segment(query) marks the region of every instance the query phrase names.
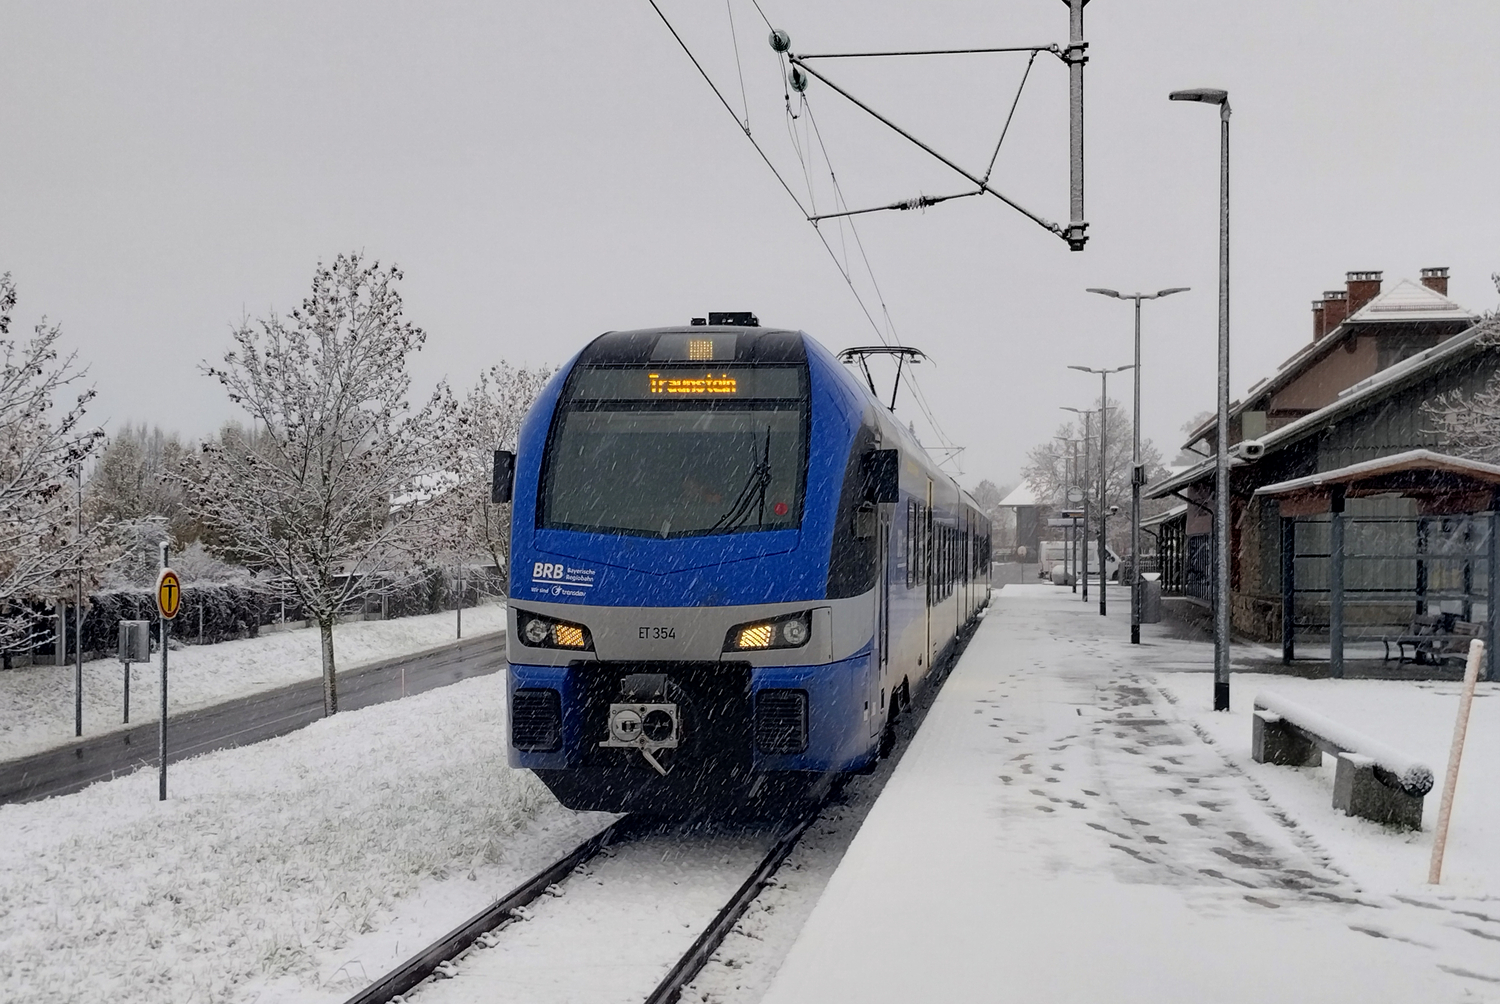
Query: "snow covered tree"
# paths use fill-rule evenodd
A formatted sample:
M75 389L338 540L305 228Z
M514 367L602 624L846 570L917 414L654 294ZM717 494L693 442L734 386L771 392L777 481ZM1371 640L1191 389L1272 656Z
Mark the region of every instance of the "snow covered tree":
M1181 426L1181 431L1184 435L1191 436L1211 420L1216 419L1216 412L1210 411L1201 411ZM1180 466L1192 466L1205 460L1205 454L1194 452L1182 447L1173 458L1173 464ZM1215 442L1216 430L1211 430L1209 434L1210 446Z
M81 562L90 581L97 574L102 551L94 545L94 526L85 524L83 537L78 536L74 479L95 448L103 432L83 427L86 406L94 395L93 389L75 389L87 372L78 368L75 353L61 358L57 344L61 329L42 320L26 342L9 337L17 293L9 272L0 276L0 423L0 650L11 650L36 642L37 620L26 606L69 593ZM59 396L77 394L65 412L54 413Z
M188 510L214 532L209 546L231 559L272 574L297 596L320 630L326 715L337 713L333 626L342 607L384 586L383 578L413 570L430 545L433 526L444 518L440 489L430 489L444 429L453 419L451 398L441 385L420 410L409 405L408 358L424 344L425 332L403 318L398 269L367 262L358 253L338 256L330 266L318 265L309 298L286 319L278 315L239 325L221 365L204 367L248 415L250 428L227 427L216 440L205 444L183 479L188 485Z
M159 518L172 526L174 537L180 540L191 531L191 523L184 515L184 483L174 476L192 451L176 434L127 423L105 443L85 486L85 504L87 513L119 522Z
M1422 412L1430 433L1438 438L1440 450L1457 456L1489 463L1500 463L1500 370L1496 370L1479 389L1470 394L1455 390L1437 396L1422 406ZM1483 328L1479 336L1488 354L1500 350L1500 310L1486 312L1480 323ZM1500 294L1500 273L1491 276Z
M443 524L443 548L464 561L484 555L503 577L508 569L510 529L510 504L496 505L490 501L493 452L498 449L515 450L521 421L555 370L544 367L529 369L502 362L483 372L462 402L457 405L448 471L454 475L455 490L449 493L450 519Z
M107 582L116 587L149 585L157 575L160 543L169 540L176 549L198 540L203 528L186 512L184 482L179 476L191 452L174 433L127 424L105 442L84 488L84 517L111 524L120 555L107 573Z
M1053 500L1061 505L1070 482L1086 491L1092 511L1097 512L1101 506L1099 483L1099 425L1097 413L1090 423L1068 422L1058 427L1055 437L1029 450L1022 475L1035 488L1039 501ZM1133 461L1133 432L1129 414L1112 399L1109 403L1103 506L1116 505L1128 510L1131 496L1131 468ZM1149 439L1141 442L1141 458L1149 483L1164 474L1161 454ZM1116 524L1117 539L1111 542L1122 546L1129 533L1118 530L1122 525L1128 529L1128 520ZM1087 432L1087 442L1078 442L1074 469L1074 445L1063 440L1084 441ZM1153 508L1148 503L1142 513L1149 514Z

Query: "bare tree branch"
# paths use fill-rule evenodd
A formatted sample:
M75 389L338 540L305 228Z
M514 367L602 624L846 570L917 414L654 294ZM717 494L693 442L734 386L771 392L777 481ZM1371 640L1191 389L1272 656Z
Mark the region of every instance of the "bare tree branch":
M75 353L61 358L57 346L61 328L41 320L29 341L23 343L9 337L16 292L9 272L0 276L0 429L0 649L9 650L36 642L37 620L27 606L72 593L72 582L80 567L91 581L97 572L97 552L92 549L94 525L85 525L82 537L77 532L77 513L73 481L101 438L102 431L83 427L86 406L95 394L92 388L76 390L87 372L78 368ZM55 415L56 399L72 392L75 398L67 410Z

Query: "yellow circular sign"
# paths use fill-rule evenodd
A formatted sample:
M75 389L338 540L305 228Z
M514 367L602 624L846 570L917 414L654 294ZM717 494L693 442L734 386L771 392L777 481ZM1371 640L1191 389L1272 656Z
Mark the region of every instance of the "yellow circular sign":
M181 604L181 583L175 572L170 569L164 569L159 576L156 591L158 609L161 617L167 620L174 619L178 614Z

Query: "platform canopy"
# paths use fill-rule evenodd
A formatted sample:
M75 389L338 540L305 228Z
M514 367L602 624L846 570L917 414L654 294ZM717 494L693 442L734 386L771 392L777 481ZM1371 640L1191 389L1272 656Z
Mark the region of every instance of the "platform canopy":
M1418 449L1258 488L1256 496L1278 498L1282 517L1316 515L1342 509L1342 499L1356 497L1397 496L1416 499L1423 516L1488 512L1495 507L1500 491L1500 466Z

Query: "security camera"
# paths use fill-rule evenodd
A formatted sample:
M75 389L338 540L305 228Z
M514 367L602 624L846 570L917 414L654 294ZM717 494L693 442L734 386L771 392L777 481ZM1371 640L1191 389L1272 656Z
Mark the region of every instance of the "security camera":
M1249 460L1254 460L1259 459L1265 455L1265 446L1260 440L1254 439L1248 439L1241 442L1238 447L1239 455L1243 458Z

